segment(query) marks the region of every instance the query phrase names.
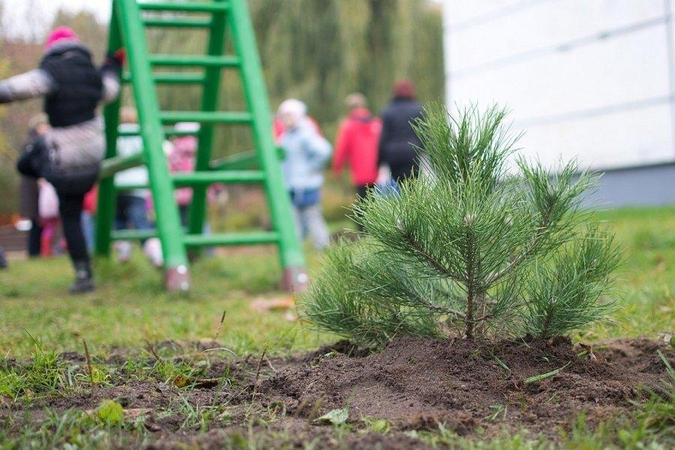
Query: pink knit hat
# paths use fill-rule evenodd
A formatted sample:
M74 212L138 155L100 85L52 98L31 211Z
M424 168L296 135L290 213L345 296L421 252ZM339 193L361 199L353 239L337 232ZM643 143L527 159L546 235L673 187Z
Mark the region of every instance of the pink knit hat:
M45 43L45 51L49 50L53 45L59 41L64 40L78 40L77 36L74 31L70 28L65 26L61 26L53 30L48 37Z

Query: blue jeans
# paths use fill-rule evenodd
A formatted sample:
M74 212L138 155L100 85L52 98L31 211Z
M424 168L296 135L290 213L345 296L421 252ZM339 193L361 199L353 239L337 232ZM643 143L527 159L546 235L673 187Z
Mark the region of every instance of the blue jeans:
M93 253L95 244L94 238L95 230L95 219L93 215L88 211L83 210L81 214L81 221L82 231L85 239L85 243L87 250L90 254Z
M122 230L131 228L139 230L143 230L152 229L153 227L149 221L146 209L146 201L144 197L134 195L118 194L116 200L116 212L114 225L116 230Z
M314 204L300 207L293 205L293 210L297 233L302 241L309 233L316 250L321 250L328 246L330 242L329 230L322 214L322 207L319 202Z

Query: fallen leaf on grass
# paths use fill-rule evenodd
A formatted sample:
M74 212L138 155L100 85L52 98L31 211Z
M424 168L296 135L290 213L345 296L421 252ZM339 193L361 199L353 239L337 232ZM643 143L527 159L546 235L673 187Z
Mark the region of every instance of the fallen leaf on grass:
M289 296L282 297L269 299L259 297L252 301L250 305L250 309L254 311L259 313L268 311L286 309L291 309L295 307L295 302L293 298Z

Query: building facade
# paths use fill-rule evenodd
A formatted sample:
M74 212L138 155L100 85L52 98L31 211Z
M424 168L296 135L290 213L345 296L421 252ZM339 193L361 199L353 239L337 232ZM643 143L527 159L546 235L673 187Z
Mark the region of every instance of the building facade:
M473 104L482 109L494 103L507 108L514 132L525 132L519 143L520 152L528 158L535 158L554 169L560 162L576 158L582 167L603 172L601 184L591 200L610 206L635 206L675 204L675 41L672 18L675 0L443 0L447 104L451 110Z

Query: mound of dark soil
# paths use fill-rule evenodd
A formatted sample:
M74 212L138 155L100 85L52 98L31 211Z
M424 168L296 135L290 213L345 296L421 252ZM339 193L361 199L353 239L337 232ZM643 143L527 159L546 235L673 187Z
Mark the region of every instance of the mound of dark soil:
M381 352L365 357L350 357L332 352L318 355L303 366L286 367L263 384L261 391L285 402L289 413L302 417L325 413L333 409L349 407L349 420L357 421L362 418L386 419L402 430L436 428L441 424L461 435L469 435L479 427L488 433L501 431L505 426L515 431L525 428L534 434L557 435L560 429L568 429L575 422L580 412L585 412L589 425L624 413L633 406L631 402L645 398L644 386L654 387L667 379L664 364L656 352L661 344L646 340L617 341L594 348L574 348L566 338L547 341L502 342L494 344L467 340L455 341L402 340L394 342ZM537 376L553 373L561 368L560 372L535 382Z
M302 448L312 443L318 448L367 448L410 449L431 447L412 433L443 428L469 438L476 436L485 439L505 433L525 432L532 437L544 436L553 442L569 431L582 412L590 429L599 423L629 417L636 407L634 402L645 401L649 395L645 387L654 389L668 381L665 365L658 354L658 349L675 365L675 355L664 343L644 339L611 341L593 346L573 346L566 338L546 341L535 340L488 342L458 340L440 341L418 340L396 340L378 354L360 354L344 342L289 360L252 357L237 360L211 359L200 376L181 381L192 387L181 387L173 380L134 380L123 377L123 369L111 381L112 386L74 393L67 398L57 397L29 403L3 403L1 412L30 417L39 428L43 408L94 410L104 398L118 400L129 414L145 415L145 429L151 432L150 449L193 448L245 447L254 441L259 448ZM345 431L337 441L333 427L315 419L334 410L348 411ZM226 420L220 408L218 414L202 415L196 422L181 405L194 412L227 404ZM373 423L386 424L388 433L373 432ZM106 363L118 367L128 362L117 356ZM71 363L84 364L82 356L66 355ZM124 438L125 445L134 445L132 432Z

